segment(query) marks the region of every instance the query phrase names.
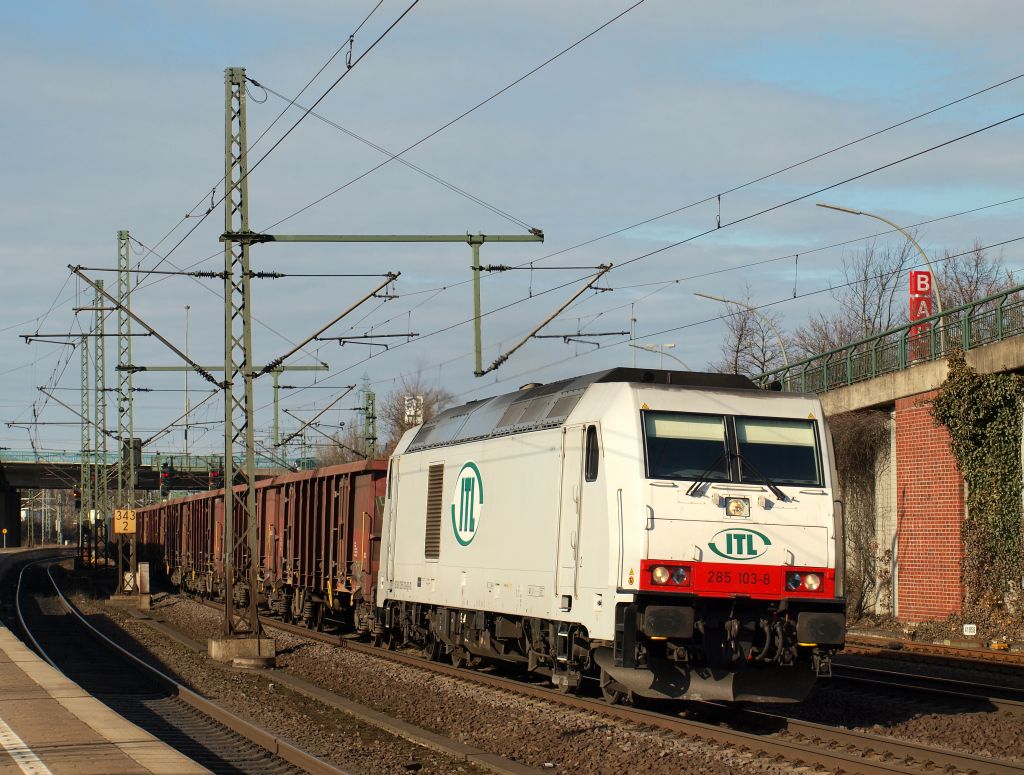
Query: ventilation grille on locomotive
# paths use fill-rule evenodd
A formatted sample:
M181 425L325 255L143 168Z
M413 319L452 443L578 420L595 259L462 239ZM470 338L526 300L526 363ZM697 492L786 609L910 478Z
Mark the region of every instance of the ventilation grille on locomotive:
M440 552L440 539L443 493L444 463L429 465L426 508L426 527L425 532L424 555L426 559L438 559Z

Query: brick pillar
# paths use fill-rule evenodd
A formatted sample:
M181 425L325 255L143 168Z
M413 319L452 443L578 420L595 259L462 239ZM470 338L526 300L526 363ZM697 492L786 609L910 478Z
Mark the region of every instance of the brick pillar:
M897 585L898 615L901 620L912 622L940 620L961 610L962 594L961 566L962 550L961 529L965 513L964 484L951 449L947 428L935 425L927 402L938 394L934 391L895 401L895 441L897 496L898 579Z

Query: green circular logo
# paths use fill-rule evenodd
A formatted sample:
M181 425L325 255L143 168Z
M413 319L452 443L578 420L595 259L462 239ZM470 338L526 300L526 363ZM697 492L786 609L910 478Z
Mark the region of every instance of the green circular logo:
M479 468L474 462L468 461L463 466L456 480L451 503L452 526L455 537L459 544L466 546L470 544L478 531L483 510L484 496L482 479Z
M720 531L714 535L708 545L712 552L721 557L733 560L745 561L764 556L772 542L764 533L746 528L729 528Z

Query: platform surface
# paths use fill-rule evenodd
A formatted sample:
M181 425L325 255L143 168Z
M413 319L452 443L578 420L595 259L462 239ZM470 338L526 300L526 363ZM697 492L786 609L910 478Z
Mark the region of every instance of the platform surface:
M8 629L0 625L0 775L24 773L28 775L68 774L97 775L135 774L188 775L210 772L114 712L44 661L27 647Z

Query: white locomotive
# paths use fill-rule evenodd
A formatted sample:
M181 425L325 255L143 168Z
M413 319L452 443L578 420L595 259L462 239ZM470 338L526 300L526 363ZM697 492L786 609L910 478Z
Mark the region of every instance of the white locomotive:
M390 461L375 602L376 638L416 645L435 660L447 652L457 665L483 658L515 661L548 674L558 687L573 692L587 675L598 679L605 698L693 698L739 701L796 701L805 697L817 676L829 674L832 654L844 644L843 515L837 499L830 435L817 397L760 390L743 376L618 368L454 407L405 434Z

